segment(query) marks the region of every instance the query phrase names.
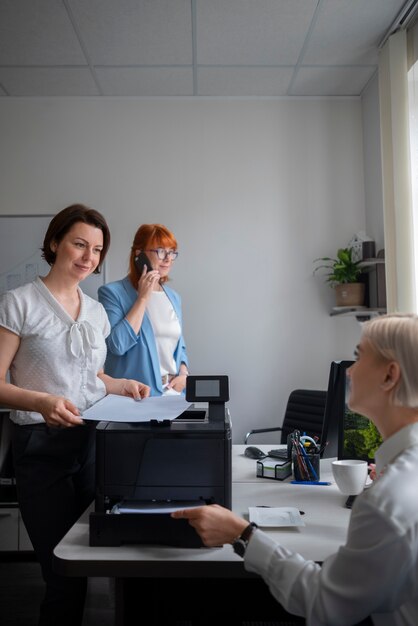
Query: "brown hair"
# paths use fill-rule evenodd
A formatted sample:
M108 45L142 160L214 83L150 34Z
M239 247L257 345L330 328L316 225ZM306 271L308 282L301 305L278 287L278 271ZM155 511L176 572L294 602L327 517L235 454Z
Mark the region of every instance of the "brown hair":
M138 229L135 235L131 251L129 263L129 277L133 286L136 287L138 281L140 277L136 268L134 260L136 250L145 251L154 248L162 247L177 250L177 242L173 234L164 226L160 224L143 224ZM169 280L167 276L160 279L160 284Z
M49 225L45 235L43 245L41 249L43 258L51 266L55 263L56 257L56 253L51 250L51 243L59 243L76 222L81 222L94 226L100 229L103 233L103 247L100 254L100 261L93 273L100 273L101 266L107 253L110 243L110 232L105 218L97 211L81 204L74 204L64 209L54 216Z

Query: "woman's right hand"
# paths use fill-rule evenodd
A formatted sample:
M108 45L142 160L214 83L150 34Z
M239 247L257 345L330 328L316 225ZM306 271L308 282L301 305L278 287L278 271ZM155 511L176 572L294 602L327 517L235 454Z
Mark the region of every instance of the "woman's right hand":
M155 286L158 282L160 278L160 274L157 270L153 270L148 272L146 266L144 266L142 274L138 282L137 287L138 296L147 300L148 300Z
M189 524L193 527L200 536L204 544L209 547L213 547L233 542L235 538L239 536L248 525L248 521L244 520L228 509L216 504L196 508L181 510L177 510L171 514L171 518L180 519L184 518L189 520Z
M155 286L161 278L159 272L154 270L147 272L145 265L137 284L137 298L128 312L125 316L125 318L137 335L140 331L147 303Z
M42 415L47 425L51 427L71 427L83 424L83 422L78 409L71 401L63 397L48 394L39 400L38 412Z

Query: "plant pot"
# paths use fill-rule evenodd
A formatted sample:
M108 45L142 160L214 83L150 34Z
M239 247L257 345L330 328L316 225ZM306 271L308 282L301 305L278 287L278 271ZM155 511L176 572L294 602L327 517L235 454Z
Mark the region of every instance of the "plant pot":
M335 286L336 300L336 306L362 306L364 303L365 287L364 283L343 283Z

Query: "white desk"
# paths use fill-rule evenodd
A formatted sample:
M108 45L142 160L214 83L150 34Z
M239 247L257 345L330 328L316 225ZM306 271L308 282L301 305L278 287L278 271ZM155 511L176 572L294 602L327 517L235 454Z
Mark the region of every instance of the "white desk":
M305 527L286 529L268 530L268 534L291 550L300 552L305 558L320 562L333 553L345 542L350 512L345 506L346 497L339 492L332 475L331 464L332 459L321 460L321 481L331 481L331 486L307 486L291 484L292 477L282 481L256 477L256 461L244 456L245 445L234 445L232 459L232 507L235 512L244 517L248 514L248 506L293 506L304 512ZM268 446L259 446L264 450L268 450Z
M220 548L181 549L169 547L130 545L115 547L90 547L87 514L67 534L54 550L54 567L58 573L69 576L114 577L120 582L130 578L141 578L140 588L145 580L154 579L221 579L241 580L240 586L249 578L253 585L255 576L246 572L241 558L235 555L230 544ZM256 477L256 461L243 456L245 446L233 445L232 494L232 510L243 517L248 516L248 506L258 505L277 506L294 506L304 512L305 527L269 530L269 534L290 549L300 552L304 557L320 562L339 548L345 541L350 511L344 507L345 496L341 495L335 484L328 486L306 486L290 484L291 477L284 482ZM329 461L325 460L321 462L321 480L332 480ZM116 623L124 623L120 605Z
M232 494L232 510L243 517L248 516L248 506L264 505L273 506L294 506L305 512L304 519L306 526L301 528L269 530L270 534L288 548L299 552L305 557L319 562L336 551L345 541L350 511L344 507L345 498L334 484L330 486L306 486L290 484L290 478L283 482L256 477L256 462L242 455L246 446L233 445ZM135 576L139 575L158 576L159 565L164 569L164 573L177 571L179 575L209 575L229 575L236 576L238 572L246 576L241 560L229 545L219 548L184 549L158 546L127 545L118 547L89 547L88 518L86 514L67 534L54 550L55 567L58 572L65 575L102 576ZM321 480L332 480L329 461L325 460L321 462Z

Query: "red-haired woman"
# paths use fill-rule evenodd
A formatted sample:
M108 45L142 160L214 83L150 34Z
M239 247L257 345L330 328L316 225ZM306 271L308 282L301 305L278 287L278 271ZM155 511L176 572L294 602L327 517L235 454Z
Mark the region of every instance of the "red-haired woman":
M164 393L182 392L185 388L188 371L188 362L182 328L181 300L178 294L167 286L168 277L173 264L178 255L177 242L173 234L162 224L142 224L136 232L131 250L128 275L124 279L99 287L99 300L107 311L112 330L107 340L108 352L105 367L106 373L112 376L120 376L130 378L133 374L151 387L151 395L160 395ZM136 260L141 252L147 255L152 270L146 267L140 268Z

